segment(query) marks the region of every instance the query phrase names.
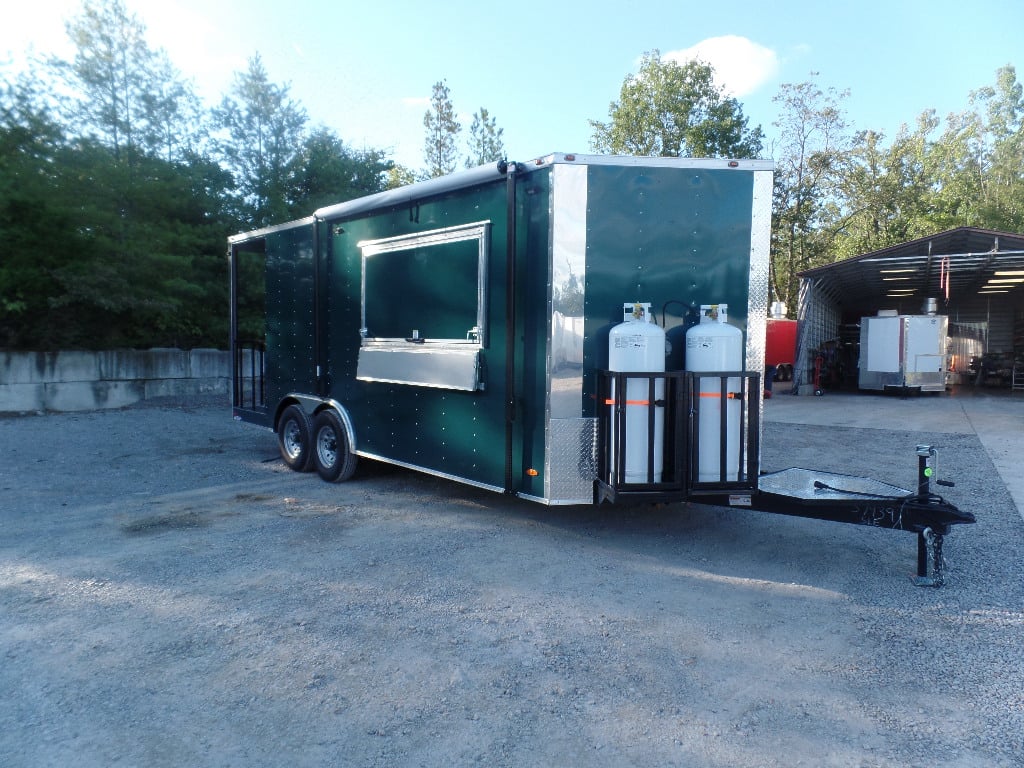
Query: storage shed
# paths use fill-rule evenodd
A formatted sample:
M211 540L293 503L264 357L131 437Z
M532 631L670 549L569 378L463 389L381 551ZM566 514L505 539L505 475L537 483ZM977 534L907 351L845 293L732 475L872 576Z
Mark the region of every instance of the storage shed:
M967 384L1024 390L1024 235L970 227L960 227L801 272L795 387L802 392L857 387L862 319L882 315L914 316L927 314L930 306L948 319L947 385Z

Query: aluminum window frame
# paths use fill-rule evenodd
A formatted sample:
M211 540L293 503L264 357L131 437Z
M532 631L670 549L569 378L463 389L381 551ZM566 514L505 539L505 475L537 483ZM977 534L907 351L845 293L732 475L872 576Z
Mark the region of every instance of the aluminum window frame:
M361 250L360 323L361 345L397 345L404 346L439 345L469 345L484 349L487 345L487 284L490 244L491 220L484 220L466 224L385 238L359 241L356 246ZM466 338L424 338L414 342L402 337L369 337L366 318L367 298L366 288L368 263L375 256L394 253L475 240L478 244L477 276L476 325L467 330Z

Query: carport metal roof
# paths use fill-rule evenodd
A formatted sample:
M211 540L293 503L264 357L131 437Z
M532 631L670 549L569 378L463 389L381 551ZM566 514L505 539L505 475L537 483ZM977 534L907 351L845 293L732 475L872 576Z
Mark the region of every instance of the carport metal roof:
M1007 298L1024 290L1024 235L970 227L964 226L798 273L801 278L814 278L817 286L841 306L865 306L887 299L910 298L930 298L960 300L977 297Z

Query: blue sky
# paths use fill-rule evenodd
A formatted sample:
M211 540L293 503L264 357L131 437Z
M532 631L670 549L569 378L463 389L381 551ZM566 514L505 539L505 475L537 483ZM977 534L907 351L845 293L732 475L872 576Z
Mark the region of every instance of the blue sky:
M1017 0L867 0L856 3L785 0L676 1L528 0L500 3L464 0L350 2L341 0L124 0L147 27L151 45L164 48L209 104L218 101L249 57L258 50L273 81L289 84L315 124L326 124L351 145L387 149L397 161L418 170L422 165L423 119L433 83L445 79L467 135L472 113L485 106L502 129L509 159L524 160L555 151L587 152L591 135L588 119L607 120L608 106L645 51L683 57L697 51L719 71L753 125L759 124L771 140L779 84L803 82L815 71L820 86L851 90L844 107L852 127L878 129L891 138L903 123L912 125L921 111L933 107L941 116L967 108L970 91L994 83L997 68L1012 63L1024 81L1024 2ZM69 54L62 21L80 7L78 0L31 0L6 11L0 34L0 60L17 60L31 46L40 53Z

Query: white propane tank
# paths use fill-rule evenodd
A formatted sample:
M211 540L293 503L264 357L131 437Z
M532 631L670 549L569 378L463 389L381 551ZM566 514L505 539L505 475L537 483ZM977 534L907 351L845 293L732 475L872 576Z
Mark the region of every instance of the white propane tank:
M686 332L686 370L697 372L741 371L743 364L743 331L727 323L727 304L700 306L700 322ZM721 432L721 386L719 378L701 379L699 402L698 482L721 482L720 466L722 437ZM739 438L740 402L730 397L726 401L726 482L739 480ZM739 378L729 377L727 381L727 393L739 391Z
M612 328L609 334L609 370L623 372L663 372L665 368L665 332L652 319L649 303L625 303L623 307L624 321ZM664 421L664 407L655 407L653 438L648 435L648 412L649 388L648 381L639 379L627 381L625 424L625 483L646 483L648 474L648 446L653 439L653 482L661 482L663 465ZM612 467L616 466L617 435L615 431L614 406L612 412ZM655 379L655 399L664 399L665 379ZM613 383L612 398L615 394Z

